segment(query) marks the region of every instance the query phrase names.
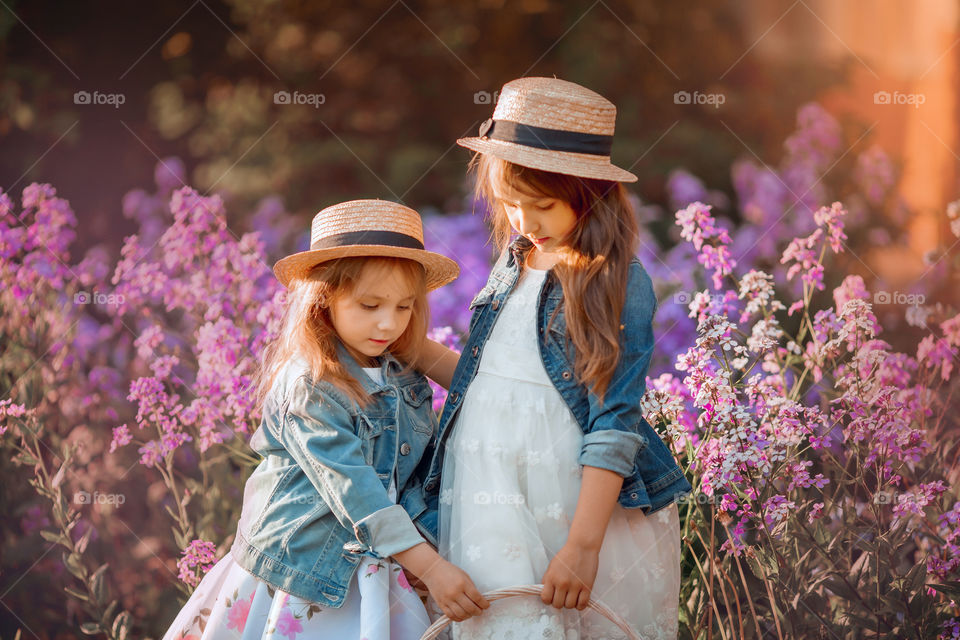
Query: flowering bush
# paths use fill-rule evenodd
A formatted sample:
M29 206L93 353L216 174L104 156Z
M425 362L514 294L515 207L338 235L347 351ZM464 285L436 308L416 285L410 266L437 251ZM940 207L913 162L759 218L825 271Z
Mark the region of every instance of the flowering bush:
M697 321L697 341L675 359L683 380L669 372L649 380L644 409L651 423L660 425L693 474L695 494L684 501L684 557L696 578L683 582L683 618L692 637L716 627L724 637L822 637L825 632L841 638L853 624L877 637L931 637L956 623L960 554L956 487L951 494L944 475L951 467L950 448L934 446L944 434L956 437L957 421L949 403L958 385L951 374L960 344L960 315L930 313L927 318L930 333L919 343L915 356L897 352L877 336L882 333L862 278L851 274L833 292L834 306L817 310L811 303L814 292L824 290L824 256L843 252L845 210L839 202L813 212L814 231L791 241L781 256L788 281L800 280L802 296L788 307L777 298L772 275L753 269L736 278L729 234L719 230L710 206L696 201L677 213L676 221L710 273L714 291L699 291L688 304L689 316ZM790 334L780 321L797 315L800 329Z

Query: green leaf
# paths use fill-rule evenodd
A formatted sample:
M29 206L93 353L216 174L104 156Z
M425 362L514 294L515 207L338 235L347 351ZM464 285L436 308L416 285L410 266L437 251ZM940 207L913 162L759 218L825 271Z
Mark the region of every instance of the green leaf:
M954 597L960 597L960 581L949 581L941 584L929 584L930 587L946 595Z
M843 580L835 575L832 575L824 581L823 585L836 595L851 601L856 600L858 596L857 592L853 589Z
M118 600L112 600L103 613L101 620L101 624L105 626L109 624L109 620L112 619L112 615L118 604Z
M78 555L71 553L64 552L62 555L63 563L70 572L73 575L83 581L86 581L88 574L87 569L81 563Z
M130 627L130 615L128 611L123 611L115 618L113 626L113 636L118 640L126 640Z
M906 590L910 592L915 592L923 587L926 576L926 567L925 563L918 563L906 574L905 581Z
M68 540L66 538L63 534L56 532L44 530L40 530L40 534L42 538L48 541L65 546L69 546Z
M104 576L105 572L110 565L107 563L98 568L91 577L91 585L90 590L94 598L94 602L98 604L104 602L107 596L105 580Z
M68 586L63 589L72 597L85 602L89 601L88 595L83 593L71 586Z
M84 634L91 635L99 634L101 631L101 626L97 623L91 622L88 622L81 624L81 630Z

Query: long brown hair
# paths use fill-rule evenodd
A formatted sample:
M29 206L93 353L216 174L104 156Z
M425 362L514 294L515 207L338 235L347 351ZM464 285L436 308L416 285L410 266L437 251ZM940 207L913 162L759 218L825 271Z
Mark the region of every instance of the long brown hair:
M470 168L476 172L476 194L488 203L495 243L501 252L509 245L512 229L504 208L496 198L494 187L499 184L533 196L545 196L566 202L578 217L561 250L561 259L553 269L563 289L567 333L576 350L575 373L602 400L611 381L620 356L620 317L624 304L630 263L636 254L639 228L622 183L574 176L528 168L485 154L476 154Z
M262 405L278 373L288 360L297 356L304 358L308 364L313 380L325 379L344 391L362 407L371 399L358 381L349 374L339 359L337 352L338 337L330 317L330 307L340 296L363 293L355 290L358 283L367 270L396 271L405 280L414 296L410 321L405 331L388 349L402 362L413 362L415 354L420 351L429 322L429 310L426 297L426 280L423 267L413 260L389 257L348 257L321 263L304 278L292 281L287 292L286 305L278 337L265 348L257 376L256 394L258 405Z

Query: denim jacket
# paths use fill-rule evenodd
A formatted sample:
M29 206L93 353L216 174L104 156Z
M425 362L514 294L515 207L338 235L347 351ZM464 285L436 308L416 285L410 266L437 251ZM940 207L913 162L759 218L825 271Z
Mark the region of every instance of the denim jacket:
M562 288L554 273L549 271L538 298L539 350L548 375L585 434L578 463L612 471L625 478L617 501L626 508L642 508L645 513L652 513L691 492L692 488L670 450L642 415L641 401L646 389L645 380L654 345L652 323L657 304L651 280L638 259L631 262L625 304L621 316L621 356L603 402L574 376L574 348L566 335ZM493 268L486 285L473 300L468 339L459 361L439 423L438 441L424 485L427 505L437 509L439 476L443 466L444 445L468 387L477 372L484 345L497 319L499 312L518 280L525 252L533 243L519 236L502 255Z
M412 371L404 372L397 360L387 353L380 361L385 384L379 385L366 374L341 345L337 345L342 363L374 399L362 410L328 380L312 381L305 361L292 359L279 373L264 404L262 422L249 443L264 458L246 482L242 512L231 552L237 563L263 581L294 595L335 609L341 607L362 555L385 558L426 540L436 545L436 516L426 512L421 483L435 434L436 418L432 408L432 391L424 376ZM388 490L392 474L396 473L397 504L389 499Z

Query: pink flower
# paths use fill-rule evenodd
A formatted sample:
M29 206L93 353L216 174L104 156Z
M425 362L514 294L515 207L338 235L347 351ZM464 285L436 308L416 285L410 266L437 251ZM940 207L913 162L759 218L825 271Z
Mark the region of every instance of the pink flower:
M404 571L400 568L397 572L397 581L400 587L408 591L413 591L413 589L409 583Z
M126 424L113 428L113 438L109 450L111 453L115 452L117 448L127 445L132 441L132 437Z
M813 505L808 516L808 523L812 523L818 519L822 516L822 511L824 507L824 503L818 502Z
M235 601L230 607L228 613L228 629L236 629L239 633L243 633L249 614L255 594L255 590L250 597Z
M290 640L295 640L297 634L303 631L302 623L297 619L289 608L284 607L277 621L276 628L277 632L285 636Z
M216 564L216 546L211 542L195 539L182 552L183 557L177 562L180 580L189 585L194 587L199 584L201 576L210 570ZM198 575L197 568L202 572Z
M953 368L953 360L957 355L956 349L954 349L946 339L938 338L932 335L928 335L921 342L918 347L917 354L917 362L925 364L929 368L935 371L939 365L941 369L941 376L944 381L949 380L950 374Z

